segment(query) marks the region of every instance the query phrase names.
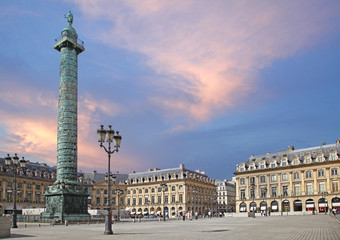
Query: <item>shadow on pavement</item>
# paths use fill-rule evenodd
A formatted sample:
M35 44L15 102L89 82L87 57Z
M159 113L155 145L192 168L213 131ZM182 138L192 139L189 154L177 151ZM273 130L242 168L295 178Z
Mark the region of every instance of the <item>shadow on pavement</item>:
M11 234L10 237L11 238L23 238L26 237L24 238L29 237L36 237L32 235L15 234Z

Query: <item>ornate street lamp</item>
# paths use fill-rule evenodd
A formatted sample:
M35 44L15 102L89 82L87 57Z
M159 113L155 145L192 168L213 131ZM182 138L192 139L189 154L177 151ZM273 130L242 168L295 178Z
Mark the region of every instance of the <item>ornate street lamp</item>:
M120 219L120 212L119 207L120 201L120 197L123 193L123 190L122 190L118 188L117 188L115 192L116 196L117 194L118 200L118 207L117 205L118 211L117 220L119 223Z
M14 184L14 188L13 195L14 193L13 204L12 225L12 228L18 228L17 223L17 213L16 202L17 188L16 179L17 171L25 168L26 164L26 162L24 159L24 157L21 158L23 159L19 161L19 158L15 152L15 156L14 157L10 157L10 154L7 154L7 157L5 157L5 165L8 167L13 166Z
M116 132L113 130L111 125L107 126L110 128L107 130L104 129L103 125L101 125L99 130L98 128L97 132L98 138L98 142L100 143L100 147L103 148L108 155L108 166L107 181L108 189L107 206L106 211L107 209L107 214L105 218L105 229L104 234L109 235L109 234L113 234L112 227L112 221L111 206L110 187L110 183L113 176L111 175L110 166L110 162L111 156L114 152L118 152L120 145L122 137L119 135L119 131ZM104 141L108 142L108 149L103 145ZM111 150L111 143L114 142L114 150Z
M165 198L164 193L167 188L167 184L165 183L161 183L160 186L163 193L163 221L166 221L165 214Z

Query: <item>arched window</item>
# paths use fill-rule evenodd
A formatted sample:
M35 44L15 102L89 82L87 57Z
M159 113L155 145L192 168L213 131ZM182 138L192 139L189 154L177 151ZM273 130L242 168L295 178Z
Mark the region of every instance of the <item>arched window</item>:
M275 168L276 166L276 165L275 161L272 161L271 164L271 168Z
M311 162L311 155L306 155L304 161L305 164L310 164Z
M265 169L265 162L263 162L265 161L261 162L260 167L260 169Z

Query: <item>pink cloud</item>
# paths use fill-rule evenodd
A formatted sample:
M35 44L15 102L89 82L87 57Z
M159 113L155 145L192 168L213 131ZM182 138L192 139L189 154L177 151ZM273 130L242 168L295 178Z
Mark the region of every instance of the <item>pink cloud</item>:
M34 88L20 85L21 87L17 86L15 82L4 84L0 92L0 125L6 132L2 137L0 143L0 151L6 153L17 153L29 160L32 159L40 159L46 161L51 164L56 164L57 128L57 97L51 92L42 91ZM107 159L98 145L97 142L96 130L99 125L99 118L101 114L111 117L121 112L124 112L118 104L112 103L108 104L107 100L97 100L88 93L85 97L79 98L78 129L78 166L93 169L105 169ZM125 154L123 158L119 158L116 166L127 170L126 167L132 166L132 158ZM99 157L104 161L97 161ZM111 106L109 108L101 106Z
M157 96L150 96L150 101L164 110L166 116L185 116L189 122L198 122L207 121L236 107L241 103L248 101L247 96L251 91L256 91L256 75L259 70L270 65L275 60L291 56L320 42L335 25L332 21L333 16L339 15L340 2L332 1L321 2L315 1L212 1L120 1L85 1L75 0L85 14L92 18L105 19L112 22L112 28L97 32L92 37L105 42L109 45L123 48L143 54L146 58L148 65L169 79L155 79L154 84L160 86L160 89L171 89L186 94L190 98L182 98L176 95L166 97L161 93ZM181 76L179 79L173 78L173 74Z

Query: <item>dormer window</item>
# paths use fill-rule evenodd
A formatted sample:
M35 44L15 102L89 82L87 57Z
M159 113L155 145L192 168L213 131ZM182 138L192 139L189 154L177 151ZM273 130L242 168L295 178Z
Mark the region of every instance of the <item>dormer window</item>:
M324 160L323 155L318 155L317 160L317 162L323 162Z
M293 164L294 165L299 165L300 163L299 159L297 156L295 159L294 157Z
M330 155L330 160L337 160L338 159L337 155L337 152L331 152Z
M281 166L283 167L287 166L287 159L283 159L281 162Z
M305 164L310 164L311 162L311 156L310 155L306 155L305 158Z
M245 170L244 165L242 165L239 167L239 171L242 172Z
M255 170L256 169L254 164L253 163L250 167L250 170Z
M275 161L271 162L271 168L275 168L276 167L276 163L274 162Z
M260 169L265 169L265 162L261 162L260 167Z

